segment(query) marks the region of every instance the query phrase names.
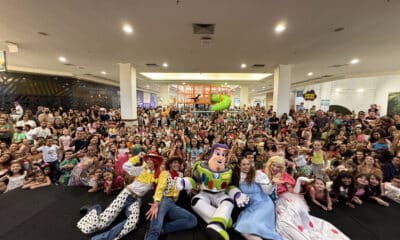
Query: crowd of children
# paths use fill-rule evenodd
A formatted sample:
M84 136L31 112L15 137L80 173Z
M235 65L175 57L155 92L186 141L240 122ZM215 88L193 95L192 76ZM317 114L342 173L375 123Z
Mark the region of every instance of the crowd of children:
M279 117L273 111L260 107L245 107L238 110L209 114L192 112L187 109L178 110L174 107L138 110L138 127L125 126L117 109L107 109L94 106L84 111L55 109L39 106L35 114L26 108L20 120L14 121L5 113L0 113L0 192L5 193L18 188L27 189L34 189L55 184L74 186L87 186L89 192L103 191L107 194L120 191L134 180L125 171L123 167L126 162L140 153L155 153L165 158L178 157L184 160L180 167L185 176L189 176L195 163L200 160L207 160L212 145L216 143L226 144L229 148L227 159L231 166L238 165L244 157L257 169L264 169L272 157L279 156L285 159L285 172L294 178L305 177L302 188L302 192L310 202L328 211L332 211L338 202L353 208L369 200L383 206L390 206L390 200L400 203L400 115L382 116L373 103L368 111L348 114L321 111L293 110Z

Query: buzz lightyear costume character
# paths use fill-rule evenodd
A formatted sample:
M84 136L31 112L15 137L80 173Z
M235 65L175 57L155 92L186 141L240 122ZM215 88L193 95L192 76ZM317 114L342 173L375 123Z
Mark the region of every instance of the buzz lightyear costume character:
M207 233L211 239L221 239L228 240L229 236L225 229L232 226L231 213L234 207L234 200L239 207L243 207L249 202L249 197L234 186L230 186L232 174L232 170L231 169L226 161L226 156L229 147L224 144L214 144L211 150L209 161L196 162L193 166L192 171L192 178L185 177L176 181L176 188L179 189L189 190L198 187L201 191L191 199L192 208L207 224Z
M85 206L81 209L87 210L87 214L77 222L77 226L83 233L90 234L108 227L116 218L123 209L127 218L108 231L96 235L91 238L93 240L118 240L133 230L134 230L139 219L141 199L147 192L153 188L153 184L156 183L160 170L160 166L162 162L162 157L152 153L145 155L142 153L134 157L133 157L123 165L123 169L131 176L136 176L135 180L123 190L103 212L101 210L101 206L97 204L92 206ZM139 161L142 156L145 163L141 166L134 166L139 163Z

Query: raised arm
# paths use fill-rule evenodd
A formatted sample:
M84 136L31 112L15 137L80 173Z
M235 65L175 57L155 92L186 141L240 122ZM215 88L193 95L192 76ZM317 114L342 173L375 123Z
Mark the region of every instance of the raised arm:
M126 162L124 163L122 167L124 171L128 173L129 175L134 176L139 176L144 169L144 167L142 166L135 166L140 160L140 156L138 155L131 158Z

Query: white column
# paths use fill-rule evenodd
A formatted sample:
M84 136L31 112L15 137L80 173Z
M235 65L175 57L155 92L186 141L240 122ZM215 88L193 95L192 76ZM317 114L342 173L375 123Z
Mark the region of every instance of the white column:
M136 82L136 69L129 63L122 63L119 65L120 69L120 90L121 112L121 118L128 126L137 125L137 105Z
M243 108L245 106L249 107L249 103L248 86L246 85L241 85L240 88L240 107Z
M281 116L284 113L289 113L290 92L291 76L291 65L280 65L275 69L274 75L274 79L273 102L273 109L277 114L277 116Z
M158 104L164 106L170 105L170 101L169 86L168 84L161 84L163 85L159 84L161 85L161 90L160 94L161 104Z
M330 102L332 90L332 82L323 82L325 83L321 83L320 92L320 96L317 96L317 100L319 97L320 101L319 104L319 109L321 109L324 111L328 111L329 109Z

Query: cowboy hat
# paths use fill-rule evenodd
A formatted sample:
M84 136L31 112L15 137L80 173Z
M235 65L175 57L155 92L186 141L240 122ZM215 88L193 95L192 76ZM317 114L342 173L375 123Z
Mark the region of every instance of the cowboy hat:
M147 162L148 160L152 160L154 164L155 165L159 165L163 162L163 158L162 157L158 155L158 153L154 151L150 151L148 154L143 157L144 161Z

